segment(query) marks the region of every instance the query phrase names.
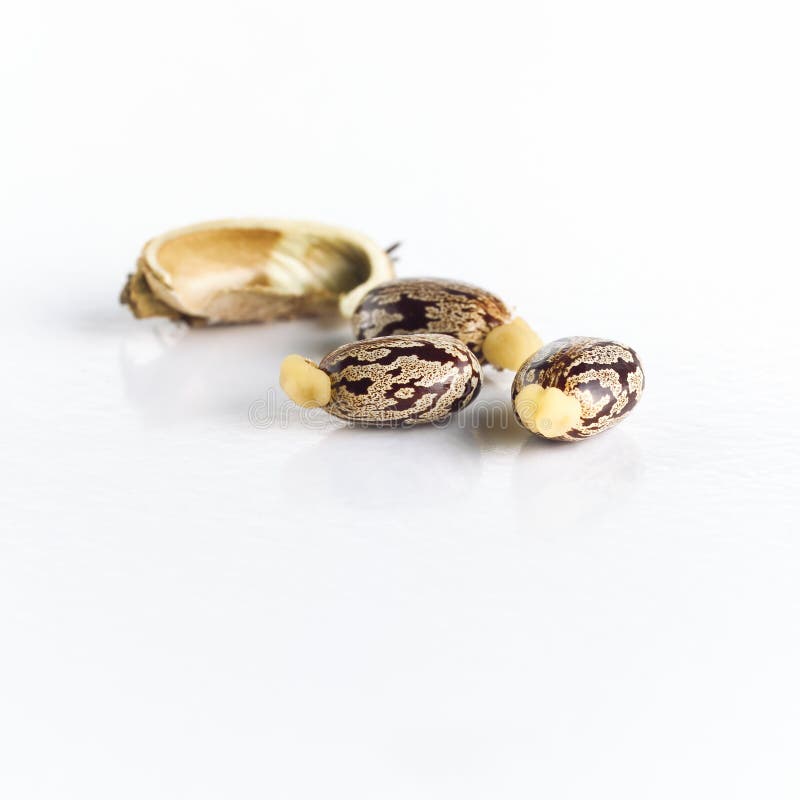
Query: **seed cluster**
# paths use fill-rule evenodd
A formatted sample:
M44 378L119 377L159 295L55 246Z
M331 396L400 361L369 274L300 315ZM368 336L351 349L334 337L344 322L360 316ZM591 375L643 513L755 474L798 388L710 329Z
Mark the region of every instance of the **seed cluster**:
M336 307L344 318L351 318L356 340L327 354L318 365L299 354L288 355L281 364L280 385L293 401L304 408L322 407L335 416L369 426L414 425L439 421L467 406L478 394L483 381L482 364L516 372L511 394L516 420L535 435L565 441L581 440L610 428L626 417L641 399L645 378L636 352L612 340L583 337L562 338L545 346L536 332L495 294L466 283L436 278L394 279L394 257L361 234L312 222L259 219L242 219L203 223L165 233L147 242L120 298L139 317L163 316L197 325L262 321L321 315Z

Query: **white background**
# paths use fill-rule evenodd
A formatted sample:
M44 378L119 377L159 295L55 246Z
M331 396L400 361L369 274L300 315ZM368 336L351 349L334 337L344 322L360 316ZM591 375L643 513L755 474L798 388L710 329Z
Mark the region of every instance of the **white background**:
M800 593L797 287L800 199L799 24L793 2L358 3L354 2L48 2L6 7L0 27L2 320L0 604L0 794L4 798L512 799L521 798L798 798L800 791ZM642 403L626 424L591 441L565 446L541 444L515 426L477 424L470 414L446 430L358 431L298 420L254 426L248 412L282 402L276 368L287 351L318 357L349 338L347 327L301 323L194 331L132 317L116 298L144 240L169 228L213 218L258 215L309 218L359 229L385 245L402 238L400 274L460 277L500 293L548 339L577 334L617 337L640 352L649 382ZM489 373L482 400L505 404L511 375Z

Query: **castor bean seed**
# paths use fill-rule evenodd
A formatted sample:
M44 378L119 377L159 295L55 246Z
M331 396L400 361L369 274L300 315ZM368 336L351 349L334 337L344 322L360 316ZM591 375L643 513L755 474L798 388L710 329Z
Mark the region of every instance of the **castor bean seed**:
M440 333L452 335L464 342L482 363L488 362L500 369L517 369L523 361L540 347L543 341L521 318L512 318L512 313L501 299L483 289L463 283L440 279L403 279L385 282L373 288L362 298L353 315L354 332L358 339L367 339L379 336L418 333Z
M281 365L280 385L293 401L304 407L323 407L331 414L342 419L372 426L411 425L439 421L464 407L478 395L482 381L482 371L477 359L467 346L452 336L441 334L415 334L379 337L347 344L334 350L322 359L318 366L299 355L288 355Z
M512 400L517 420L532 433L551 439L570 441L586 438L608 429L625 418L639 401L644 387L644 375L640 361L634 350L617 342L589 337L572 337L557 340L543 347L523 363L516 375L512 388Z

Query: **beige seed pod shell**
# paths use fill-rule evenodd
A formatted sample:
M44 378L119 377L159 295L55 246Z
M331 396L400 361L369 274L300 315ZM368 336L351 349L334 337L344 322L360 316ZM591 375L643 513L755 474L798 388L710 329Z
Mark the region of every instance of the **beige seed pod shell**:
M348 319L363 295L373 286L395 276L393 262L385 251L365 236L348 230L313 222L261 219L242 219L203 223L170 231L146 243L137 264L137 271L129 277L120 298L138 318L159 316L186 320L193 324L261 322L305 316L318 316L337 310Z

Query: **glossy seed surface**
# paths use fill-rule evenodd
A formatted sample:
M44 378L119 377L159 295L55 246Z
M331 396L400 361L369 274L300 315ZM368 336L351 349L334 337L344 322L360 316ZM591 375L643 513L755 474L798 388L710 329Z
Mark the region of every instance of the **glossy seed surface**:
M331 399L325 410L338 417L368 425L411 425L439 421L464 407L478 395L482 381L481 367L474 355L463 343L448 335L429 334L378 337L345 345L328 354L319 364L319 368L328 374L331 380Z
M442 333L457 337L483 362L482 344L487 334L495 327L511 320L511 312L502 300L485 290L468 284L439 279L406 279L391 281L378 285L366 294L357 307L353 317L354 332L358 339L368 339L379 336L416 333Z
M552 437L565 441L584 439L608 429L624 419L635 407L644 389L644 373L638 356L632 348L611 340L587 337L572 337L557 340L541 348L521 366L515 378L512 388L512 399L517 420L527 428L520 416L516 401L525 387L534 385L561 390L566 396L575 398L580 403L579 420L561 436Z

